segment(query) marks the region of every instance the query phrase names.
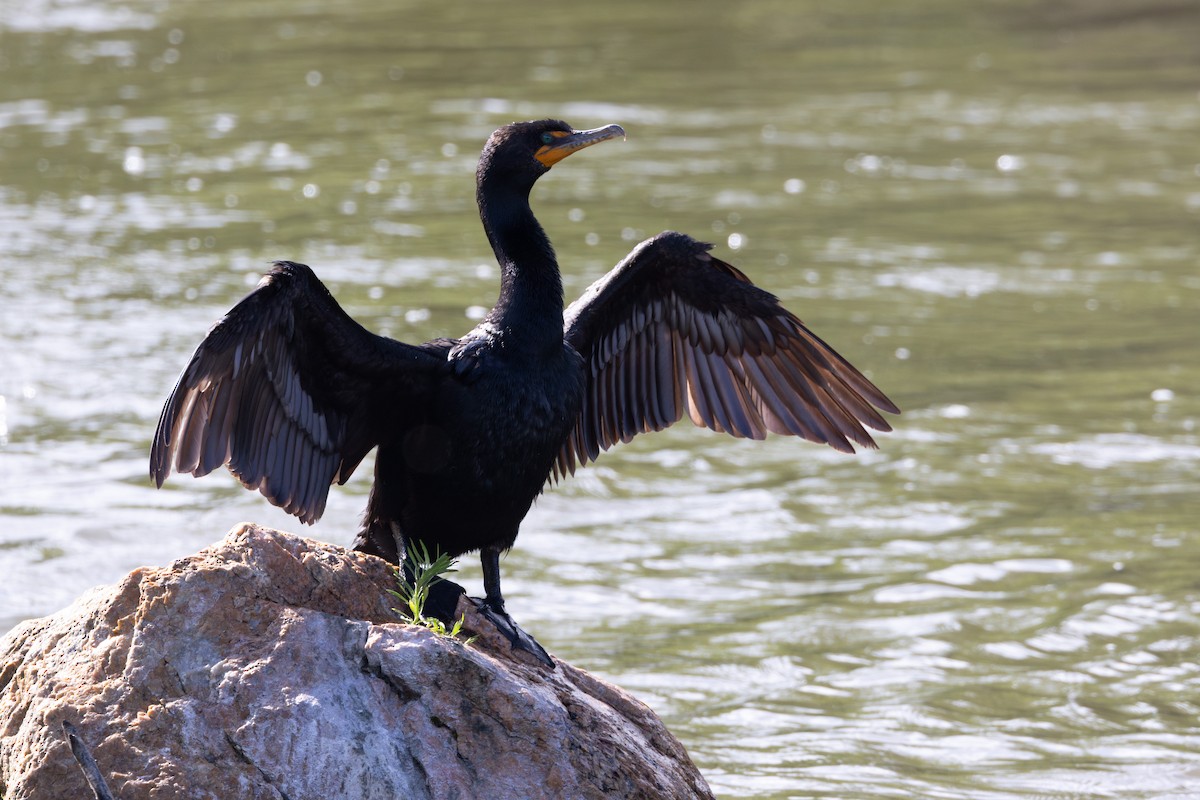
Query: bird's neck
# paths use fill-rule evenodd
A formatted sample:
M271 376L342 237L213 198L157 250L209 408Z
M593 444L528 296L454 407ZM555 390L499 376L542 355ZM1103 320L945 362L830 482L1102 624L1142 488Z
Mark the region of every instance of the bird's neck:
M553 247L531 210L527 191L505 187L495 188L485 182L480 186L478 196L481 219L501 269L501 287L499 297L487 320L493 328L501 331L509 344L550 352L561 350L563 321L563 287Z

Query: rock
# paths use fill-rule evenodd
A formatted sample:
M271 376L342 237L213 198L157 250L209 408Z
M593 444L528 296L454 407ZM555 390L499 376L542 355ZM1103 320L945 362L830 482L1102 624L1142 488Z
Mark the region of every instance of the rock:
M466 632L481 634L470 646L397 621L392 570L380 559L276 531L243 524L216 545L164 568L138 568L118 586L95 588L59 614L19 624L0 641L0 795L8 800L81 798L92 795L62 733L64 720L75 724L118 800L165 798L359 799L712 798L710 791L683 748L648 707L621 690L559 660L555 670L521 660L465 600Z

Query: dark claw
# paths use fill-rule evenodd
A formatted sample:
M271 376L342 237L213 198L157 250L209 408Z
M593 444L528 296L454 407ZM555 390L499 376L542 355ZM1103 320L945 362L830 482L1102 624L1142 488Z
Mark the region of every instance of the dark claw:
M475 598L470 598L475 604L481 615L488 619L509 642L513 649L525 651L533 656L544 665L551 669L555 669L555 663L551 657L534 638L520 628L503 608L496 608L486 600Z

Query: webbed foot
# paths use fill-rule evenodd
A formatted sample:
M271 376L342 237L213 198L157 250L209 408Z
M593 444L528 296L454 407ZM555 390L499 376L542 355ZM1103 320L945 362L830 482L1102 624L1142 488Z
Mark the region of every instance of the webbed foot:
M518 626L504 608L502 600L498 608L490 600L475 598L468 598L473 602L480 613L507 639L514 650L523 651L530 654L543 665L551 669L555 669L555 661L535 639Z
M513 649L526 652L541 664L551 669L556 668L553 659L535 639L517 625L505 609L502 600L499 607L485 599L468 597L482 616L496 628L508 641ZM465 589L456 583L444 579L436 582L430 587L425 606L425 613L440 620L449 626L455 623L459 618L457 609L460 598L465 594Z

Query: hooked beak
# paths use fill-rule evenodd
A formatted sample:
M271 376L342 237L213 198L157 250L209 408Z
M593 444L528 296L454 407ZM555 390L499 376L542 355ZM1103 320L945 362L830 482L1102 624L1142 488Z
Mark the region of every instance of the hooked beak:
M603 127L584 131L554 132L550 135L556 137L554 141L541 147L535 154L535 158L543 165L548 168L552 166L567 156L589 146L618 137L625 138L626 134L622 126L612 124Z

